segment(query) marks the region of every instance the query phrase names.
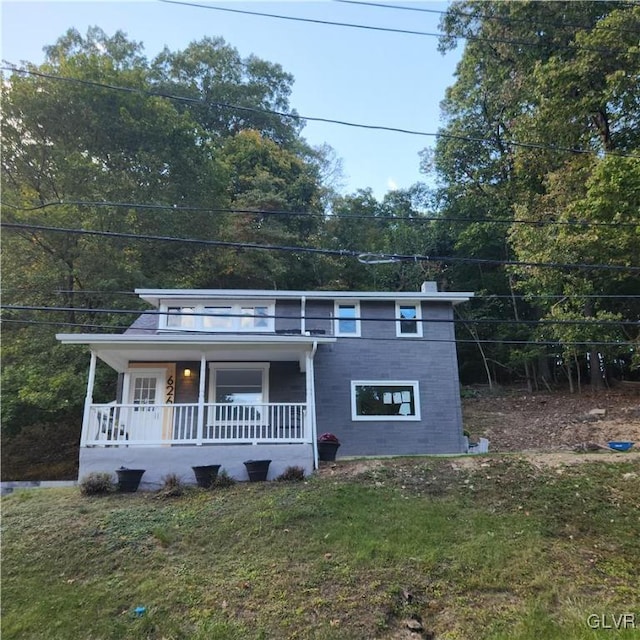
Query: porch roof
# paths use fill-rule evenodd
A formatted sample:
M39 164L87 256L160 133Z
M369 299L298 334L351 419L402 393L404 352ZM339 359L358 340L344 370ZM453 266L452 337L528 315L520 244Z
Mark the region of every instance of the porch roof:
M151 335L129 334L57 334L56 338L64 344L88 345L98 357L118 372L124 372L131 362L165 362L199 360L203 355L207 360L222 361L255 360L268 361L299 361L302 370L305 364L305 355L313 349L315 345L336 342L336 337L323 337L266 335L262 336L250 335L233 335L155 334Z

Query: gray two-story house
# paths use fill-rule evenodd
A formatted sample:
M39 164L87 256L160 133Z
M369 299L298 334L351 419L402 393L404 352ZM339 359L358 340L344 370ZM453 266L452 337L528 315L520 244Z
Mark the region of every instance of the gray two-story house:
M56 337L64 343L89 345L91 358L81 437L79 478L93 471L111 472L120 467L147 469L143 482L154 484L170 472L190 478L192 465L221 464L231 476L246 478L243 462L250 459L272 459L269 477L278 476L287 466L303 466L308 473L317 466L317 436L325 431L335 434L341 442L340 456L394 455L465 452L452 306L470 299L471 293L438 292L435 283L426 282L419 292L380 292L241 290L136 290L140 297L152 306L122 334L60 334ZM118 397L109 404L96 404L92 397L98 358L118 373Z

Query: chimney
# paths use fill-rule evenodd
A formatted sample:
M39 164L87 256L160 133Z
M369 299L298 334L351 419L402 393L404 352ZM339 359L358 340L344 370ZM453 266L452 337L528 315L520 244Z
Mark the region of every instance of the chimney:
M436 292L438 291L437 282L433 281L424 281L421 286L421 293L425 293Z

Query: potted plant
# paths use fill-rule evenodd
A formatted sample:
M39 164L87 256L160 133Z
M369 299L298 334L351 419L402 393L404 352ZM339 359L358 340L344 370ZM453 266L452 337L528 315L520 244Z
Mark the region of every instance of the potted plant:
M318 456L320 461L335 461L337 451L340 446L340 441L334 434L326 432L320 435L317 440Z
M198 486L204 488L210 488L216 480L221 465L204 465L202 466L193 466L192 468L194 472Z
M255 482L266 481L271 461L270 459L268 460L248 460L244 462L249 478L249 482Z
M140 483L142 476L146 471L142 469L129 469L121 466L116 472L118 479L117 490L120 492L136 492Z

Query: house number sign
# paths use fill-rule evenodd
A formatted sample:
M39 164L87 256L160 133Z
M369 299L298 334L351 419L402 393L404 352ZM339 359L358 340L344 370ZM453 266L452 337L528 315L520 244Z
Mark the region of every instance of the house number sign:
M166 391L165 404L173 404L175 395L175 382L174 378L171 374L167 380L166 387Z

